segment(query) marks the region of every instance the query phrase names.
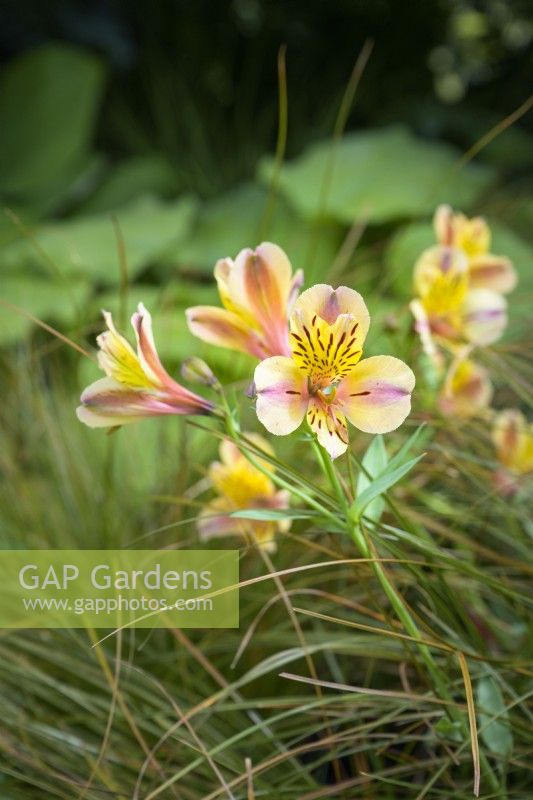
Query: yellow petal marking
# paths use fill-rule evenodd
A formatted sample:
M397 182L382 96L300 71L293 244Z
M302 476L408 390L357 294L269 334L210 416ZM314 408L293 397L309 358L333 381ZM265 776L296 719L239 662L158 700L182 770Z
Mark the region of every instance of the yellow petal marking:
M108 376L133 388L156 388L160 385L149 379L144 371L137 355L126 339L117 332L112 321L111 315L105 312L104 316L109 330L97 336L97 341L100 348L98 355L98 363Z
M333 324L329 324L317 315L313 316L308 326L296 313L291 319L290 342L294 360L300 370L307 374L316 388L327 385L348 375L357 364L361 356L361 338L358 334L359 325L354 316L342 313Z

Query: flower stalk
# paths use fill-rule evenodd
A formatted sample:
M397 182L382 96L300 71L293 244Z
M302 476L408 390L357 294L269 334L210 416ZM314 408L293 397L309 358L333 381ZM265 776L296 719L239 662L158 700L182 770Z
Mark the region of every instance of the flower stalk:
M337 497L343 510L346 531L355 544L361 556L369 560L375 576L406 632L414 639L421 657L433 681L440 698L449 701L446 710L451 721L458 724L465 741L470 737L470 731L462 713L454 706L454 700L448 688L448 680L434 659L428 646L423 642L418 626L390 580L382 564L373 549L365 534L360 518L354 515L336 471L335 466L325 450L315 441L315 449L319 462ZM480 756L484 774L490 784L491 790L497 792L497 797L505 797L505 792L501 790L499 782L482 750Z

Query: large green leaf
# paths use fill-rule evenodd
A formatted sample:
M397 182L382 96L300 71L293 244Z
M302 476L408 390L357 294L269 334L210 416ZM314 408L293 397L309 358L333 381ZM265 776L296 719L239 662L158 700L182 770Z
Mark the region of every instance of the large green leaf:
M76 323L81 317L91 288L86 280L73 278L63 281L28 275L3 277L1 285L0 298L43 321L51 321L63 326L67 326ZM11 344L25 337L34 325L28 318L5 306L0 304L0 345Z
M117 242L111 217L106 214L83 217L68 221L46 224L36 229L35 238L38 249L32 241L23 238L0 250L0 269L9 271L38 266L42 267L43 258L38 251L39 247L63 274L77 273L107 285L119 284L120 275ZM144 267L162 257L168 248L187 234L196 206L195 201L189 196L168 204L148 199L131 205L118 211L116 215L125 244L129 278L134 278Z
M321 211L324 216L349 224L359 219L374 223L383 223L398 218L426 215L440 202L448 202L467 209L495 178L492 169L471 164L454 171L460 152L445 143L424 141L415 137L406 129L399 125L345 135L337 146L331 174L327 175L331 161L331 141L326 141L314 145L298 158L283 167L280 186L296 210L307 218L314 218ZM270 159L260 164L260 176L267 181L271 179L274 162ZM326 179L329 183L325 206L320 208L322 188Z
M341 233L337 225L322 226L316 238L311 224L297 217L281 198L277 199L270 225L263 229L261 224L264 216L268 193L264 188L253 184L245 184L205 205L189 238L175 247L172 252L175 261L184 266L191 266L211 272L218 258L229 256L234 257L244 247L255 247L263 239L274 241L285 249L295 269L308 266L312 255L313 269L306 272L308 282L312 277L323 279L337 252L341 241Z
M104 84L104 71L98 59L78 49L56 44L39 47L17 58L5 69L0 85L0 188L3 193L16 197L27 197L44 192L50 187L67 178L85 162L89 151L97 112Z
M431 222L409 224L401 228L391 239L385 253L385 261L390 277L390 284L397 295L409 298L412 294L412 276L414 264L424 249L437 243ZM521 286L531 288L533 281L533 272L531 268L533 261L533 246L508 227L492 219L488 219L492 233L492 242L491 249L495 254L508 256L513 262L518 272Z
M176 178L171 166L166 160L156 155L150 156L133 158L120 163L113 169L83 207L85 213L101 213L115 210L131 203L131 199L145 195L166 196L172 195L176 189Z

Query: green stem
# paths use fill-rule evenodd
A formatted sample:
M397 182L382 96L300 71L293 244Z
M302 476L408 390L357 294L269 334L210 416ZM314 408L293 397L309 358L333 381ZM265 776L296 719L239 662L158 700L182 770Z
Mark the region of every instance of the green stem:
M447 708L447 712L451 720L459 724L463 735L467 739L470 735L470 730L461 713L453 704L453 699L447 685L447 679L435 661L428 646L424 644L416 623L388 577L382 564L376 560L358 519L354 519L349 503L336 472L334 465L326 452L316 441L314 446L321 465L332 486L345 513L346 529L363 557L371 559L373 571L398 618L402 623L406 632L415 640L419 651L425 665L433 680L439 696L451 703ZM499 782L482 750L480 758L484 773L494 791L501 792L501 798L506 794L500 789Z
M337 525L339 521L337 516L331 512L310 495L302 491L272 471L266 468L250 453L246 447L242 447L242 434L238 425L233 417L226 396L221 388L219 392L225 414L226 428L229 436L234 440L237 445L241 445L242 451L245 456L250 463L263 474L271 480L280 488L287 490L288 492L316 510L320 515L328 518Z

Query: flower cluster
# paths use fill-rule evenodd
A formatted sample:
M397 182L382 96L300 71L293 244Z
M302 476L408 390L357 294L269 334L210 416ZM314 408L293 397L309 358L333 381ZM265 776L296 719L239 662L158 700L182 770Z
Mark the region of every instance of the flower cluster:
M504 332L507 322L507 305L504 295L516 287L517 275L509 258L491 253L491 231L482 217L469 218L445 205L438 208L434 217L434 227L437 243L423 252L414 266L414 288L416 296L410 306L423 349L443 379L437 402L443 415L464 419L477 416L493 419L492 438L502 469L496 476L496 484L507 494L516 488L518 477L533 472L533 443L532 428L518 410L508 410L497 413L490 408L493 396L493 386L486 368L472 360L472 352L496 342Z
M500 338L507 324L507 306L504 294L516 286L516 274L510 259L490 253L491 235L487 223L480 217L470 219L446 206L439 206L434 217L434 229L438 244L425 250L415 264L413 280L416 297L410 306L424 351L431 359L437 370L441 373L448 360L448 370L439 402L442 412L462 417L474 416L488 406L492 396L492 389L486 370L471 360L470 355L474 349L492 344Z
M408 415L415 378L410 368L394 356L361 357L371 318L361 294L350 288L319 284L298 295L303 282L302 270L294 274L286 253L273 243L263 243L254 250L244 248L234 260L226 258L217 262L214 273L223 307L197 306L185 311L190 332L207 343L247 353L258 361L254 377L257 418L274 435L286 435L296 430L304 420L332 459L348 450L348 421L363 432L384 433L396 429ZM188 390L172 379L159 361L152 333L150 315L141 304L131 319L137 342L137 353L117 331L110 314L103 311L108 330L97 338L99 364L108 377L91 384L82 394L77 416L89 426L116 427L146 417L167 414L223 414L213 403ZM277 509L287 507L289 500L286 491L276 491L272 470L254 464L229 440L221 446L220 460L211 465L208 478L217 495L200 517L199 527L202 538L234 532L253 539L270 550L280 523L263 520L248 520L227 516L242 508ZM183 377L197 379L217 391L222 388L204 363L197 360L184 364ZM269 452L269 444L257 438L258 449Z
M455 353L467 346L485 346L497 341L502 334L507 323L506 301L503 294L512 290L516 284L516 275L510 259L490 254L491 230L482 218L469 219L446 206L439 206L434 217L434 228L438 244L425 250L417 261L414 271L414 286L416 297L410 305L425 351L439 364L442 350Z

